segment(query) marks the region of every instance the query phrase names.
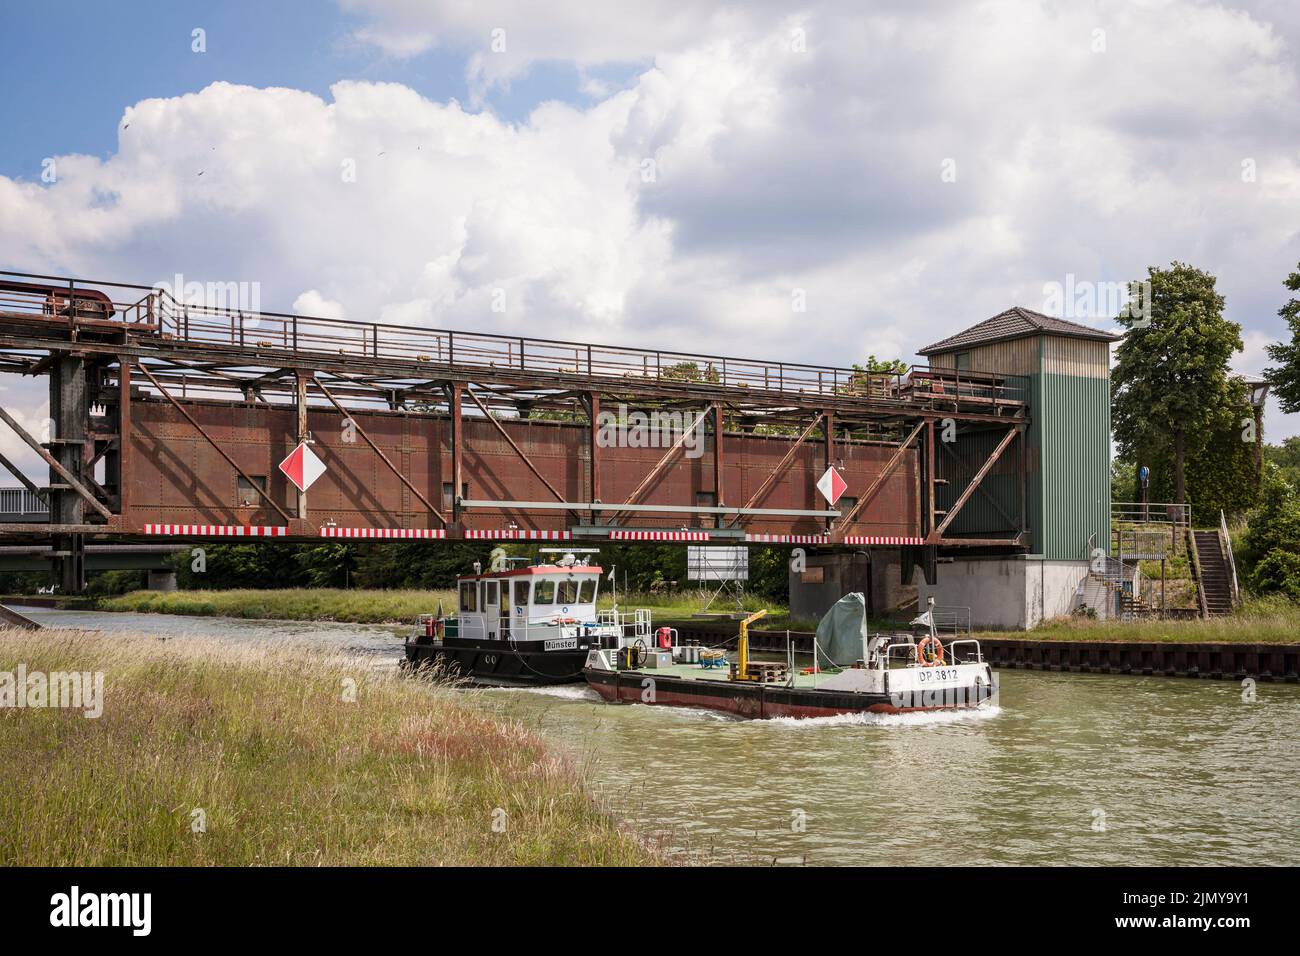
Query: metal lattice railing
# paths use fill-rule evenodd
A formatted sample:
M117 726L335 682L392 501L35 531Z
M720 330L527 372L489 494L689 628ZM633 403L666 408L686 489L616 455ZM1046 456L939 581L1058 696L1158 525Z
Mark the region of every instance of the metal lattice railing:
M856 398L944 407L962 403L995 408L1001 405L1022 405L1028 402L1028 377L916 366L902 372L878 373L858 369L428 328L229 308L180 302L168 290L99 281L75 284L64 278L0 272L0 313L74 321L92 316L142 324L148 333L173 343L254 350L268 356L326 356L587 378L607 381L699 384L780 394Z
M48 507L46 502L26 488L0 488L0 514L15 515L25 515L48 514Z

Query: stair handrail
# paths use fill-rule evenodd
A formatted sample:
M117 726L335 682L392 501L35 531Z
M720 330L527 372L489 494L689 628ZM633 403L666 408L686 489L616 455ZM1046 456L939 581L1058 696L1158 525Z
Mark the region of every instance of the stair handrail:
M1197 591L1197 598L1200 614L1203 619L1209 617L1208 608L1199 560L1199 553L1196 542L1194 532L1189 525L1185 530L1186 542Z
M1240 602L1240 594L1233 549L1224 511L1222 508L1220 514L1220 527L1219 532L1223 549L1226 554L1231 574L1231 585L1232 589L1231 598L1233 608L1238 607Z

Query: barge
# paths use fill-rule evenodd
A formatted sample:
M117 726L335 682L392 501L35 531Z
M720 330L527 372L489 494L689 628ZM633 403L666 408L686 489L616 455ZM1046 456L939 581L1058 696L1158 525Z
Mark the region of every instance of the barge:
M994 695L995 683L990 665L984 661L977 639L955 639L945 647L933 630L920 641L908 634L863 636L859 658L847 666L822 668L817 664L797 671L790 661L757 661L749 658L747 626L765 612L759 612L741 622L735 659L687 645L642 652L639 647L589 649L583 674L591 687L606 701L706 708L752 719L821 717L857 713L898 713L973 709L985 704Z

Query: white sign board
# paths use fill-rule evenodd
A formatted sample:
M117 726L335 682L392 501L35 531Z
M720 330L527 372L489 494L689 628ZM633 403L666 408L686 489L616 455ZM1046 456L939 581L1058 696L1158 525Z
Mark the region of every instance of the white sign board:
M748 548L743 546L731 547L721 547L687 546L687 578L692 581L748 581Z

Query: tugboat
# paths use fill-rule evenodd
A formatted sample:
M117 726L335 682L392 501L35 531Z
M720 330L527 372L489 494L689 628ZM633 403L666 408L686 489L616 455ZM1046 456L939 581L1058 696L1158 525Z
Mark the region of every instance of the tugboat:
M584 664L591 649L675 643L677 633L669 628L660 636L654 635L649 609L637 609L629 614L616 609L595 609L604 569L586 562L595 549L542 549L542 553L562 555L554 563L498 568L484 573L476 561L474 573L457 578L458 616L445 620L442 613L421 615L412 634L405 640L403 668L412 671L428 668L450 677L468 678L478 683L514 685L550 685L582 681Z
M977 639L957 639L944 646L934 628L932 609L912 623L928 626L928 633L918 642L914 634L866 635L863 597L858 593L841 600L818 628L819 640L813 666L796 671L790 658L783 662L750 659L747 626L767 613L760 610L740 623L736 657L729 661L718 650L675 646L645 652L639 647L589 649L583 674L592 688L607 701L707 708L754 719L819 717L862 712L893 713L977 708L994 694L994 679L990 665L984 662ZM847 616L840 606L851 599L860 606L860 635L846 635L842 625ZM821 644L825 624L837 612L840 634ZM846 649L851 662L822 668L823 652L829 649L836 660L846 660Z

